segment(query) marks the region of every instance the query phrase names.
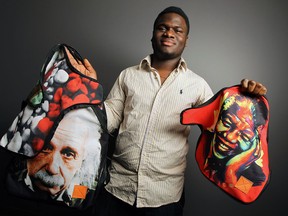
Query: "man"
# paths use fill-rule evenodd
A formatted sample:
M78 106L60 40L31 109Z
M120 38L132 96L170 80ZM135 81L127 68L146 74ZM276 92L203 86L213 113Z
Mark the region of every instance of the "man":
M261 132L268 118L268 112L267 108L263 102L254 98L246 97L242 97L239 95L232 95L225 99L219 114L220 117L217 122L212 140L212 146L206 159L205 168L211 172L209 175L220 185L224 182L229 185L235 185L240 176L244 176L254 182L254 186L260 185L266 178L260 167L262 162L258 165L256 160L261 159L263 152L261 148Z
M19 190L13 192L19 193L23 192L23 196L27 197L29 193L32 199L36 197L47 199L49 198L60 201L64 201L67 205L77 207L85 198L80 200L73 196L74 188L80 185L85 185L89 190L94 188L101 159L101 147L99 141L101 134L101 127L92 109L84 108L71 111L66 114L60 122L49 144L44 146L42 150L33 158L23 161L24 165L23 169L19 171L18 180L23 184L14 184ZM20 191L20 187L25 188ZM14 190L11 187L7 189Z
M186 157L188 150L188 137L190 128L180 124L180 112L189 107L201 104L208 100L213 94L205 80L188 69L185 61L181 56L185 48L189 32L189 20L185 13L178 7L168 7L158 15L154 24L152 41L153 53L141 61L139 65L134 66L122 71L110 92L105 102L109 130L112 131L119 128L119 132L109 172L110 180L104 191L103 199L107 207L102 209L105 215L183 215L184 198L183 189L186 164ZM243 91L248 91L255 94L266 94L266 89L262 84L244 79L242 83ZM86 75L97 78L96 73L88 60L84 60L84 65L74 60L70 55L71 64L80 71Z

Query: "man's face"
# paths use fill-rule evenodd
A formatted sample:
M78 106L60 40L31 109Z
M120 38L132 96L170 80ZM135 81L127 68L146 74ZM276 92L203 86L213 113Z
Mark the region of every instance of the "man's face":
M66 124L59 125L51 141L35 158L28 160L27 165L28 170L28 174L31 178L34 188L35 186L40 190L48 192L52 195L58 194L70 184L71 180L77 171L81 166L83 160L84 154L84 135L77 133L78 126L74 124L64 123Z
M247 104L243 103L245 106L241 106L241 103L237 104L236 103L230 107L225 111L220 114L221 118L217 123L215 133L213 150L214 154L220 159L238 154L249 149L254 141L256 141L255 138L257 136L256 131L254 125L252 112L250 108L246 106Z
M186 45L186 42L188 38L187 32L187 28L186 23L183 17L175 13L167 13L162 15L156 24L153 33L152 44L155 56L160 59L165 60L176 58L180 57Z

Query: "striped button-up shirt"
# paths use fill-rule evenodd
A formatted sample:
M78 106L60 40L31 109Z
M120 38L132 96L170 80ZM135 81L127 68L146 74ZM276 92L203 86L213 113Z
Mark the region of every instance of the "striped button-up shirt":
M130 67L121 72L105 102L108 120L108 127L110 131L119 127L119 134L117 138L116 145L110 169L110 182L106 185L106 189L115 196L124 201L132 205L135 203L137 207L156 207L170 203L179 201L183 190L184 180L184 174L186 166L186 157L188 150L188 138L190 127L186 125L181 125L180 120L180 114L184 109L201 104L213 96L211 89L203 78L188 69L183 58L177 66L162 85L160 77L156 69L151 66L151 57L148 56L138 65Z

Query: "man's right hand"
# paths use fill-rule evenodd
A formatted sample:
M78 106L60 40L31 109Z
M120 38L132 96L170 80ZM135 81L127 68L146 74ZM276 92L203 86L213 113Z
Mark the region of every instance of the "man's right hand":
M83 74L92 78L97 79L97 74L95 70L88 60L89 59L84 59L83 64L81 61L77 61L66 47L65 46L66 53L67 51L68 58L73 67Z

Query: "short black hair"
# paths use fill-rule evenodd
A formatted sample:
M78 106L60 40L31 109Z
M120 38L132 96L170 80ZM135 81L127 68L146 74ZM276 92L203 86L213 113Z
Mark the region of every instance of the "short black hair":
M182 9L178 7L174 6L170 6L166 8L161 12L160 12L154 22L153 28L154 30L159 19L163 14L170 13L175 13L183 17L186 23L187 29L187 35L189 34L190 26L189 19L188 17Z

